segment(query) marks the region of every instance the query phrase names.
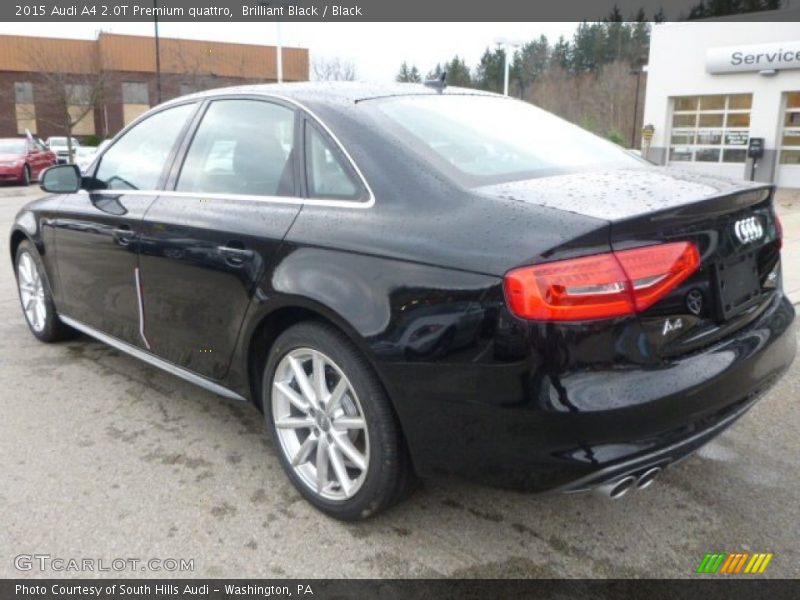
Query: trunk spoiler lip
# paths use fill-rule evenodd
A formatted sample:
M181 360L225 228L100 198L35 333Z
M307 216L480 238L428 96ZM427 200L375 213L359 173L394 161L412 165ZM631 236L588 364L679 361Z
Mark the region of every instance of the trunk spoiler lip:
M613 229L621 227L636 222L648 222L656 225L661 222L668 221L673 225L703 217L718 216L751 207L766 201L772 203L776 186L772 184L764 184L754 187L747 186L740 189L702 198L677 206L646 213L609 221Z
M670 167L652 167L637 168L584 170L556 175L518 180L471 188L477 196L506 200L559 211L599 220L610 224L645 218L650 215L675 213L700 204L714 203L735 197L741 197L754 204L762 200L747 197L750 193L771 195L775 187L772 183L742 181Z

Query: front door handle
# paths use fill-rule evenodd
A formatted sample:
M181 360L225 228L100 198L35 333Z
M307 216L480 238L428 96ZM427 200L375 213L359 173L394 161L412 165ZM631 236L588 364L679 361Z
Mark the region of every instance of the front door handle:
M131 239L134 235L134 233L129 226L125 225L121 225L113 230L113 235L116 241L121 245L126 246L130 243Z
M253 251L248 249L236 247L229 245L224 246L219 246L217 249L229 264L237 266L243 264L244 262L252 259L254 255Z

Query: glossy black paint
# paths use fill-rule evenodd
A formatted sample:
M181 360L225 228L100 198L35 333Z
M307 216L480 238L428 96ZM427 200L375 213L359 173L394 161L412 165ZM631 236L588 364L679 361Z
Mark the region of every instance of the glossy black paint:
M418 474L452 473L523 489L583 489L622 471L674 460L697 446L697 436L739 414L790 365L795 352L794 309L782 293L779 279L750 310L724 323L708 312L695 316L685 310L684 295L695 287L710 297L714 263L738 251L726 233L732 220L756 210L768 226L758 262L765 278L778 262L771 188L649 168L620 172L580 173L476 189L463 188L426 164L380 129L362 105L363 98L408 92L408 88L333 87L320 84L227 90L195 96L201 104L222 97L246 97L296 106L298 123L323 121L350 154L374 194L374 204L329 205L312 200L283 203L265 200L170 194L192 130L179 141L160 188L151 195L80 194L49 197L29 204L19 215L12 234L12 247L26 236L34 241L42 254L60 312L142 348L133 270L140 269L146 335L154 354L208 378L258 403L261 362L268 346L284 327L304 318L324 319L339 327L368 358L391 396ZM691 239L701 248L703 267L673 294L641 315L602 321L561 324L524 322L507 312L502 289L503 273L518 266L675 239ZM665 318L684 318L686 326L670 337L661 334ZM300 169L295 173L301 197L306 192ZM412 93L436 93L420 86ZM123 225L132 233L119 237Z

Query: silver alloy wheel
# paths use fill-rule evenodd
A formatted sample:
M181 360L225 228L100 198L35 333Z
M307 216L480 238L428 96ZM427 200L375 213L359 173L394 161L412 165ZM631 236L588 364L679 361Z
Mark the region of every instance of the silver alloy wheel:
M325 354L310 348L298 348L286 354L278 364L273 377L271 399L272 415L281 449L300 480L313 492L324 499L343 501L355 495L362 486L369 468L369 440L367 426L363 411L355 391L343 371Z
M18 275L18 284L21 301L26 318L34 331L41 332L45 327L47 312L43 280L36 264L29 252L25 251L20 254L17 271Z

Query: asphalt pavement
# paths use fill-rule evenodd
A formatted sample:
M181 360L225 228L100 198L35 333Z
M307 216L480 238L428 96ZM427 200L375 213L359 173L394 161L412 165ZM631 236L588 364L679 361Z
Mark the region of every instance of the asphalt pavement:
M40 343L29 333L20 309L8 250L3 250L0 269L0 577L120 576L131 577L195 576L204 577L696 577L695 570L707 552L769 552L775 555L762 577L800 577L800 478L796 477L800 448L800 360L796 360L789 374L738 423L685 462L667 470L652 487L614 502L595 495L537 496L507 492L456 481L430 481L402 505L368 522L346 525L324 517L304 502L284 476L258 410L251 406L222 399L85 337L52 346ZM108 566L115 559L193 560L194 572L143 570L139 567L99 572L39 570L36 560L28 571L25 556L37 554L64 559L90 559ZM785 193L778 199L786 234L784 271L795 302L800 301L800 195ZM0 187L0 231L7 232L18 208L41 192L34 186L28 189Z

